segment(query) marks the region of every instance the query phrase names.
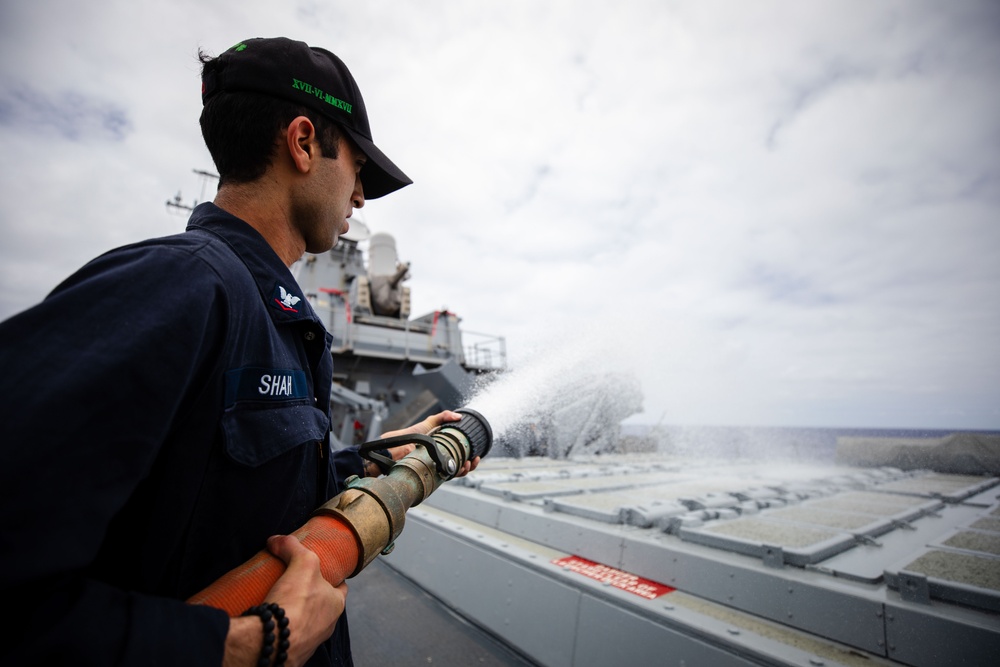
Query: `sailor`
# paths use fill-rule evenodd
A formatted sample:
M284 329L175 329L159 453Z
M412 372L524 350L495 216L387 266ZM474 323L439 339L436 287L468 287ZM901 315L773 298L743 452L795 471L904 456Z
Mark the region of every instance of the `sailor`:
M194 209L185 233L116 249L85 265L38 305L0 324L0 365L8 381L0 412L3 434L0 444L0 587L10 620L0 650L2 664L246 665L271 664L352 665L344 606L347 589L323 581L316 556L288 534L303 524L314 509L341 491L346 476L366 474L356 449L330 453L331 340L288 269L305 252L324 253L347 231L353 210L412 181L374 145L365 106L352 74L334 53L284 38L243 40L215 58L202 55L202 133L221 177L217 198ZM221 610L183 602L265 546L288 567L264 600L288 622L287 657L267 630L261 611L231 619ZM461 415L445 410L404 431L424 433ZM391 452L399 459L412 445Z

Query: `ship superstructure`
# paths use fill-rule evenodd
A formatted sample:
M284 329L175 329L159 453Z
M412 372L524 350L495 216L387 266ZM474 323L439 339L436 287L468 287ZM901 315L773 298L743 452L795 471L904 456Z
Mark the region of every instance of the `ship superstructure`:
M405 427L436 411L461 407L478 380L506 370L506 344L503 337L461 330L459 315L443 308L411 319L410 289L404 284L409 274L409 264L399 261L393 236L383 233L371 235L362 223L352 220L352 230L330 251L321 255L307 254L292 268L298 283L333 337L332 352L334 362L333 435L339 442L333 446L344 446L377 439L382 432Z

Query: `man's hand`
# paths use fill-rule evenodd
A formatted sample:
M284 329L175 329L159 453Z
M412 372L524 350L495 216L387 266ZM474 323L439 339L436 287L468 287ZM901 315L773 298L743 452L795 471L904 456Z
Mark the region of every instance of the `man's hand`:
M325 580L322 575L319 557L292 536L272 536L267 543L267 548L272 554L286 563L287 569L270 590L264 601L276 602L285 610L291 632L289 655L286 665L302 665L315 651L318 646L332 635L335 626L345 607L348 586L344 582L335 587Z
M288 567L265 597L265 602L274 602L283 608L289 621L290 643L286 665L298 667L311 657L319 645L331 636L337 621L345 608L347 591L346 582L334 587L322 577L319 557L292 536L272 536L266 544L271 554L285 562ZM261 650L263 630L259 616L231 618L223 666L255 665Z
M447 410L430 416L416 424L405 429L382 433L381 438L412 434L426 435L436 428L445 424L462 420L462 414ZM414 451L415 445L407 444L387 449L394 462ZM478 456L471 461L467 461L455 477L462 477L475 470L481 460Z

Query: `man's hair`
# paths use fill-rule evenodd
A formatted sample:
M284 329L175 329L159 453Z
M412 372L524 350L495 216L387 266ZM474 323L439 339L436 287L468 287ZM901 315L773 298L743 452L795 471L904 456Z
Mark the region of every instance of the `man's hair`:
M204 106L200 119L203 138L219 173L219 184L252 182L263 176L275 156L275 148L278 137L297 116L304 116L310 119L316 129L318 142L325 157L337 158L339 138L343 135L336 123L302 106L271 96L250 92L221 92L212 96ZM204 75L218 67L218 59L199 53Z

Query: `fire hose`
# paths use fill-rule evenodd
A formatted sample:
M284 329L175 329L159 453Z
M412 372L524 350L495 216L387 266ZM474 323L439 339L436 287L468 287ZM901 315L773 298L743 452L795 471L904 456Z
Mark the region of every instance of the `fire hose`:
M488 422L476 411L464 408L457 410L463 419L437 427L427 435L402 435L366 443L358 451L363 457L392 466L387 474L378 478L348 478L346 489L316 510L311 518L292 535L319 556L323 577L334 586L359 573L380 554L389 554L403 529L406 511L424 500L445 482L453 478L467 461L486 455L492 446L492 431ZM261 602L285 569L283 562L263 549L245 563L231 571L188 600L192 604L206 605L226 610L232 617ZM395 463L375 451L404 444L416 444L415 450Z

